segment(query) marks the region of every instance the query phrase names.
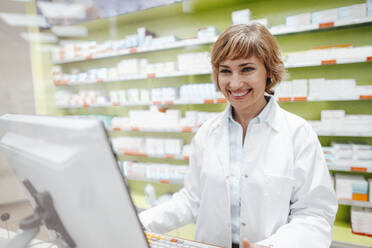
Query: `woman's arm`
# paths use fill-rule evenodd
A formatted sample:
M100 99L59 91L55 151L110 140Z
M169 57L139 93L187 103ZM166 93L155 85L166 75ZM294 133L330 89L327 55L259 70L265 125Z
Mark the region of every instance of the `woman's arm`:
M146 230L157 233L165 233L175 229L194 222L198 213L200 198L200 158L202 155L196 144L197 135L196 135L191 144L192 148L189 165L189 168L184 180L184 187L179 192L175 193L171 199L162 204L140 213L139 217Z

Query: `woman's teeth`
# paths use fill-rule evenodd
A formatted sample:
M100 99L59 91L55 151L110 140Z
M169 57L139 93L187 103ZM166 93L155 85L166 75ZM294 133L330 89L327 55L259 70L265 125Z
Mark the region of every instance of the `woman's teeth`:
M250 89L244 92L236 93L232 93L231 92L232 96L237 97L243 96L249 93L252 89Z

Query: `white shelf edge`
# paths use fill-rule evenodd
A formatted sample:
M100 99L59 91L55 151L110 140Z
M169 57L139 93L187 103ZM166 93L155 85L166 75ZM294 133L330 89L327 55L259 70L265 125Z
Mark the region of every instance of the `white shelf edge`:
M123 82L135 80L140 80L158 78L179 77L185 76L206 75L211 74L211 71L199 71L197 72L193 72L187 73L181 72L177 72L166 74L154 74L154 76L144 75L137 75L129 77L125 77L117 79L110 80L106 80L101 82L97 81L81 81L77 83L69 84L64 84L56 85L57 87L70 86L79 86L90 85L94 84L101 85L111 83L119 82Z
M72 106L66 105L61 105L56 107L63 108L88 108L93 107L91 108L100 107L124 107L139 106L160 105L160 106L165 105L184 105L205 104L212 104L227 103L225 102L220 102L225 100L221 99L210 99L191 101L182 100L176 99L178 100L170 101L162 101L156 102L158 101L150 102L129 103L124 104L106 103L108 104L92 105L87 106L81 105Z
M217 39L217 37L213 37L215 38L207 39L188 39L175 42L166 46L140 47L129 48L123 49L120 51L112 52L107 54L101 55L95 55L90 58L91 59L86 59L86 57L82 58L74 58L70 59L53 61L52 63L56 65L70 63L86 61L113 57L129 55L138 54L149 52L152 52L165 50L177 48L193 46L210 44L214 43ZM130 51L135 50L135 53Z
M341 205L355 206L362 207L372 208L372 202L368 202L351 200L345 200L339 199L338 202Z
M278 31L276 32L271 30L271 28L270 27L270 32L275 36L297 33L313 31L317 31L333 29L334 28L351 26L355 25L366 24L372 22L372 17L367 17L365 18L361 18L349 20L344 20L346 21L339 20L334 22L333 26L320 28L319 26L322 24L312 24L304 26L296 27L294 27L292 31L290 26L288 28L290 31Z
M172 129L164 127L165 128L149 128L139 127L121 128L117 127L119 128L108 127L107 130L111 132L127 131L134 132L154 132L173 133L196 133L197 129L196 127L190 128L192 127L183 127ZM184 131L185 129L189 130L187 129L191 128L191 131Z
M189 101L180 100L170 101L165 101L158 103L151 102L133 103L129 103L118 105L120 104L111 104L113 103L108 104L94 105L87 106L81 105L77 106L61 105L56 107L61 108L82 108L109 107L127 107L140 106L161 105L187 105L208 104L214 104L227 103L225 102L220 102L219 103L217 99L205 99L207 100ZM309 99L304 101L300 100L280 101L278 102L281 103L285 103L306 102L311 102L332 101L359 101L372 100L372 99L319 99L313 100ZM207 103L204 101L210 101L213 100L213 103L209 102Z
M128 180L137 181L153 183L167 184L170 185L183 185L183 182L178 182L173 179L162 179L156 180L158 179L151 179L135 177L127 176L126 177Z
M336 62L332 63L334 62L330 63L322 64L322 61L319 61L319 63L314 63L299 65L285 65L285 68L289 69L294 68L312 67L315 66L326 66L331 65L346 64L363 63L367 63L371 61L367 61L367 58L372 56L372 55L368 56L367 54L367 56L353 60L344 59L346 60L337 62L337 59L328 58L327 60L322 60L324 61L328 61L335 60Z
M95 84L100 85L111 83L119 82L123 82L136 80L140 80L157 78L180 77L185 76L206 75L211 74L211 71L201 71L199 72L189 72L191 73L176 72L168 74L154 74L154 76L144 75L136 75L134 76L117 79L111 80L106 80L101 82L97 81L80 81L79 83L69 84L55 84L55 86L59 87L74 86L78 86L91 85ZM322 64L322 62L309 64L305 65L287 65L284 67L290 69L293 68L299 68L317 66L322 66L342 64L364 63L368 63L367 59L368 57L372 57L372 54L371 56L367 56L359 59L357 60L349 60L338 62L327 64ZM333 59L328 59L331 60L335 60Z
M185 156L181 155L168 155L170 156L165 155L159 156L161 155L151 155L143 153L143 154L130 153L126 154L123 152L121 152L115 151L115 154L123 156L134 156L148 158L152 158L167 159L174 160L187 161L190 159L185 159Z
M351 137L372 137L372 133L358 132L352 133L346 132L348 133L340 132L330 132L318 131L320 132L316 132L318 136L334 136Z
M115 130L111 128L107 129L110 131L128 131L149 132L154 132L173 133L196 133L198 129L197 128L193 128L192 132L184 132L180 130L170 130L166 128L162 129L142 129L142 131L140 126L139 129L133 128L135 129L129 128L119 130ZM318 137L319 136L332 136L357 137L372 137L372 133L364 133L360 132L356 133L337 133L331 132L333 133L323 132L317 132ZM351 171L349 165L349 167L335 166L329 166L329 169L333 170L346 171ZM367 170L368 173L372 172L371 170Z
M332 171L348 172L365 173L372 173L372 167L371 169L369 168L361 167L366 169L366 171L358 170L351 170L351 167L353 166L345 166L331 165L333 166L328 166L328 169ZM358 168L360 167L356 166L353 168L358 167Z

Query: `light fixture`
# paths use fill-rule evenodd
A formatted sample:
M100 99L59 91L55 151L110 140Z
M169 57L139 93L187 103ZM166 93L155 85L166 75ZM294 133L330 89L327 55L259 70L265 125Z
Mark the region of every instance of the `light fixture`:
M85 19L86 17L86 13L87 5L83 4L71 4L63 3L57 2L59 3L50 2L38 1L37 4L42 13L46 18L63 19Z
M20 34L22 38L26 40L26 41L33 42L51 43L55 43L59 40L58 39L55 35L51 34L37 33L28 33L24 32Z
M88 34L88 30L86 27L82 26L52 26L51 30L55 35L63 37L86 37Z
M50 52L54 49L60 48L58 47L60 46L52 45L37 45L36 48L39 52Z
M2 18L8 25L13 26L22 26L31 27L35 26L40 27L45 27L43 28L49 27L44 17L39 15L24 14L14 13L10 13L0 12L0 18Z

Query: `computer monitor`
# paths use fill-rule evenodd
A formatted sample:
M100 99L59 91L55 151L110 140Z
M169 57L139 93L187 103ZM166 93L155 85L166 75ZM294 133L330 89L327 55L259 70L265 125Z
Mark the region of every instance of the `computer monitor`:
M26 192L31 203L35 207L38 203L29 191L48 192L53 201L55 210L66 231L72 239L76 247L102 248L103 247L118 248L129 247L143 248L149 247L123 176L118 166L117 161L102 123L94 119L82 119L63 117L56 117L17 115L7 115L0 116L0 128L3 132L0 138L0 146L19 180L24 184L28 185Z

